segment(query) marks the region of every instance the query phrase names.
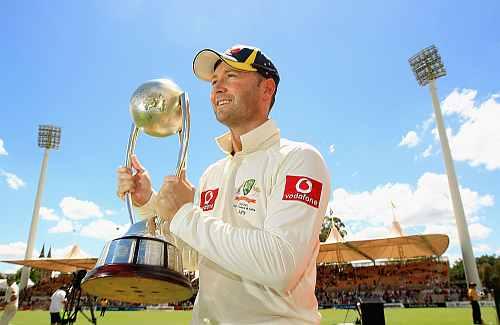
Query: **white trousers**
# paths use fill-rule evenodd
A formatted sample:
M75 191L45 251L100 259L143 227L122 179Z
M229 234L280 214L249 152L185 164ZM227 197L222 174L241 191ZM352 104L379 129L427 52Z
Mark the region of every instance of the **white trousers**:
M15 315L17 311L17 307L13 304L10 304L6 306L2 316L0 320L0 325L8 325L10 321Z

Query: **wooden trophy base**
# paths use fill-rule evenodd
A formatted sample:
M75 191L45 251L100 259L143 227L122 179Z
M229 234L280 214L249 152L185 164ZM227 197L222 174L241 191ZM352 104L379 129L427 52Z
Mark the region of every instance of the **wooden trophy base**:
M113 300L131 303L150 304L158 304L178 302L188 299L193 296L193 291L190 282L185 276L164 267L132 264L112 264L98 267L91 271L87 275L83 280L81 286L84 292L94 296L103 297Z

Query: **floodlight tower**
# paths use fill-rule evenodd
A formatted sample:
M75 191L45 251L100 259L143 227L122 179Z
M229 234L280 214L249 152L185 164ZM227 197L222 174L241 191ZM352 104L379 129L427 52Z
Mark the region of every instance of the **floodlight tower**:
M38 146L45 149L44 154L35 201L33 211L26 252L25 255L25 259L32 259L39 218L39 213L41 198L43 193L46 176L46 172L48 161L48 154L50 149L59 149L61 134L61 128L50 125L39 125L38 131ZM23 290L27 284L30 272L30 267L23 267L20 284L20 290Z
M468 283L473 282L477 283L478 289L482 288L473 252L468 228L465 217L464 211L453 161L445 129L439 101L437 93L435 80L440 77L445 76L446 72L440 56L436 47L433 45L424 49L409 59L409 63L420 86L424 86L429 84L434 110L435 117L446 169L453 207L461 248L466 279Z

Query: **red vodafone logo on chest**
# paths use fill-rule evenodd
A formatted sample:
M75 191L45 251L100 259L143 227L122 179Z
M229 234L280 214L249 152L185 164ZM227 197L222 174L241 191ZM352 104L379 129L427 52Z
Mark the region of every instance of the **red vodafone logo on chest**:
M292 200L301 201L313 207L318 208L320 202L322 187L322 183L318 181L308 177L304 176L297 176L287 175L283 197L282 200Z
M213 189L204 191L201 193L200 206L201 207L203 211L209 211L213 209L218 195L219 189L217 188L218 189Z

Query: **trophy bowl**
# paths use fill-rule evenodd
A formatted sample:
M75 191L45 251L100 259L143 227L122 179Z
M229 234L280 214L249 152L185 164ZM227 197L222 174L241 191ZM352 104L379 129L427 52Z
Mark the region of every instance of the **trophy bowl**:
M81 287L87 294L130 303L157 304L182 301L191 297L193 293L190 281L183 273L182 255L176 246L174 238L169 234L162 233L167 228L162 225L162 219L157 216L152 224L157 226L153 229L149 229L147 219L136 223L130 193L126 193L125 200L131 223L130 227L126 234L107 243L104 248L94 268L83 279ZM165 79L155 79L142 84L133 94L130 100L129 110L133 120L132 128L127 148L125 166L131 168L131 160L140 130L151 136L160 137L179 134L180 146L176 172L178 176L185 165L190 130L189 101L186 94L172 81Z
M138 87L131 97L129 108L132 118L136 126L142 129L146 134L156 137L165 137L179 132L182 127L182 111L180 97L184 92L172 81L167 79L155 79L147 82Z
M181 255L172 241L159 234L151 235L147 230L145 219L132 225L126 234L107 243L104 248L96 264L95 268L88 273L82 283L82 289L89 294L114 300L132 303L157 304L181 301L190 298L193 294L190 282L183 274L183 267Z

